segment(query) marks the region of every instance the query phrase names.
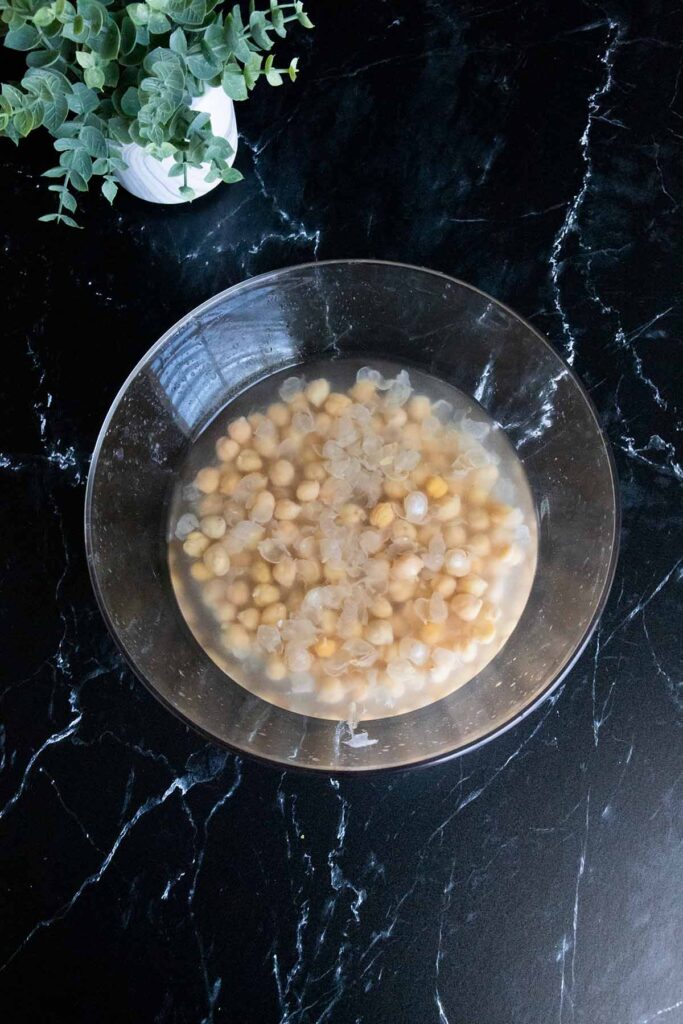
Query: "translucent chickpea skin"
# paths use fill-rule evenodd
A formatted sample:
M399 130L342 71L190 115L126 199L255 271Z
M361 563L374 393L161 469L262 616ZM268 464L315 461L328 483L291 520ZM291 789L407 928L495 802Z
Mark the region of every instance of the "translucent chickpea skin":
M451 406L412 392L407 372L385 381L377 370L363 368L347 392L333 389L330 380L289 378L281 387L278 399L262 410L231 420L215 443L216 464L203 466L193 479L198 497L183 509L174 531L189 584L216 625L223 649L244 665L245 678L263 679L252 687L283 708L319 707L322 717L379 717L436 700L476 673L480 651L492 650L504 627L505 578L524 560L529 534L522 510L502 502L494 492L501 473L481 442L450 418Z

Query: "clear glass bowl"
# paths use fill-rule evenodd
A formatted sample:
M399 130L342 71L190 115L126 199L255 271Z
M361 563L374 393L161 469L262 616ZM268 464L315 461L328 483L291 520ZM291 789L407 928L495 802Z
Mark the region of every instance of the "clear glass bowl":
M93 457L86 494L85 531L90 572L102 614L133 670L166 707L213 741L268 762L330 773L367 771L436 762L472 749L516 723L553 690L583 649L599 617L613 578L618 546L619 514L614 463L591 402L576 377L541 335L505 306L470 286L433 271L394 263L346 260L293 267L248 280L210 299L176 324L149 351L124 383L103 425ZM461 690L420 710L362 724L373 744L352 746L347 725L291 713L266 703L227 677L198 645L180 613L169 579L165 531L173 481L190 445L217 413L240 393L273 372L320 359L383 359L423 370L470 394L505 430L526 470L538 517L538 563L530 597L515 631L495 658Z

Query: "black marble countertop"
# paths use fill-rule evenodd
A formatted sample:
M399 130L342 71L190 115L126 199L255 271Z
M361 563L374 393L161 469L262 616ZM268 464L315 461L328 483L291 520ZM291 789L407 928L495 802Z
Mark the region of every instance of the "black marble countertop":
M670 0L516 2L512 0L355 0L310 6L317 30L296 40L303 72L296 86L261 91L239 109L241 182L189 206L163 209L121 195L112 213L96 198L86 200L80 232L36 223L50 203L39 176L50 155L45 139L0 147L2 202L3 362L0 442L2 491L2 665L0 695L0 1005L7 1024L39 1021L222 1024L679 1024L683 1019L681 900L683 481L681 230L683 226L683 7ZM96 609L85 565L82 520L85 477L98 428L126 373L164 330L194 305L242 278L287 264L341 256L379 257L426 265L465 279L508 303L549 336L588 387L615 451L623 501L622 549L611 599L589 646L559 690L514 730L460 760L416 772L338 781L290 774L236 759L200 739L160 707L124 665Z

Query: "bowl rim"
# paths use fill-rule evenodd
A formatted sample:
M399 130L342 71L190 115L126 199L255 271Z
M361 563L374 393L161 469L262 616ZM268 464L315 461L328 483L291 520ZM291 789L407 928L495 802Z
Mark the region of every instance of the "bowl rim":
M90 461L84 504L84 526L86 559L91 583L99 610L107 628L128 667L160 704L184 724L206 740L238 757L248 757L271 768L326 777L364 777L412 770L442 764L476 750L515 727L540 706L562 683L586 649L605 607L613 585L619 554L622 515L618 473L611 444L601 424L596 406L575 370L543 334L526 319L505 303L477 287L449 274L427 267L398 261L367 258L339 258L294 264L244 279L215 294L192 309L167 329L136 363L115 395L99 431ZM290 763L239 748L216 736L191 720L161 694L150 678L137 666L123 644L109 614L97 577L92 542L92 508L95 478L100 454L110 423L130 385L140 371L174 334L188 322L228 296L233 297L250 288L298 271L325 266L351 266L355 265L382 266L428 274L470 291L499 307L522 324L556 357L580 393L593 420L606 452L612 494L613 526L609 563L600 595L593 615L576 647L542 690L528 704L506 721L473 741L449 751L402 764L371 767L339 767L334 769Z

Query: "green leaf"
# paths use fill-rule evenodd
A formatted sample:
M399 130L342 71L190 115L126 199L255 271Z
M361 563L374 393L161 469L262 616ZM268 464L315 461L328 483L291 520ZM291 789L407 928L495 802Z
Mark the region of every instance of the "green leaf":
M27 51L33 49L40 41L38 32L32 25L24 24L19 27L10 29L7 33L4 39L4 45L11 49L19 51Z
M167 17L162 13L154 10L149 17L148 27L151 34L162 34L171 30L171 23Z
M201 110L193 119L189 125L187 131L188 136L199 133L210 121L210 113Z
M294 3L295 14L298 21L303 27L310 29L314 28L314 24L309 19L304 9L302 0L296 0L295 5Z
M168 174L169 177L177 177L182 176L185 172L184 163L177 163L172 166L169 171Z
M101 89L105 82L105 75L102 69L95 67L90 67L85 69L84 74L84 80L87 86L93 89Z
M78 0L79 13L81 13L90 26L91 31L95 36L100 32L108 15L105 7L96 0Z
M105 137L99 129L89 126L84 126L80 132L80 139L91 158L107 157L107 145Z
M207 6L205 0L167 0L166 13L171 19L179 24L189 26L199 26L203 22L207 12Z
M75 56L77 62L82 68L87 69L91 67L95 64L96 58L93 53L86 51L76 51Z
M149 18L150 11L148 7L145 3L134 3L128 5L126 9L128 16L135 26L146 26Z
M110 178L108 178L103 181L101 188L103 194L110 204L112 204L118 192L118 187L115 181Z
M271 20L272 26L277 35L283 38L287 35L286 34L284 15L282 11L273 0L271 0Z
M195 193L193 189L188 186L181 186L179 189L179 193L182 197L187 199L191 202L195 197Z
M80 43L84 43L88 38L91 29L80 14L75 17L71 23L67 23L62 30L62 34L64 38Z
M64 208L70 212L75 212L77 208L77 204L75 198L65 189L62 193L60 203L61 201L62 208Z
M38 222L51 222L56 221L58 217L58 213L51 213L38 217Z
M38 125L33 113L29 110L22 110L15 114L13 119L13 123L20 136L25 137Z
M121 41L119 28L113 20L108 22L96 36L90 38L90 46L104 61L113 60L117 57L119 50Z
M109 119L108 126L108 130L110 137L118 143L125 145L132 142L130 128L127 122L123 118L117 117Z
M296 57L291 60L288 70L288 75L292 82L295 82L296 78L298 74L298 57Z
M32 19L35 25L39 27L44 27L50 24L54 20L54 15L50 7L40 7L35 13Z
M70 227L80 229L81 227L74 219L64 214L60 214L57 218L59 222L64 224Z
M252 51L247 62L245 64L242 71L245 82L249 90L253 89L258 79L262 62L262 56Z
M267 33L267 23L264 13L259 11L251 11L249 22L249 27L250 33L256 45L265 50L271 49L273 44Z
M74 113L81 114L85 116L95 110L99 104L98 95L82 83L78 82L72 85L72 93L66 97L68 106Z
M223 182L228 183L234 183L243 180L243 175L237 170L231 167L226 168L221 170L220 176Z
M201 81L208 81L220 74L220 66L209 61L201 54L187 56L186 61L189 72Z
M51 178L57 178L64 177L67 173L67 168L61 167L54 167L42 173L42 177Z
M221 83L224 91L233 101L240 101L248 99L248 90L241 69L237 63L231 63L226 66L223 74Z
M129 87L122 96L120 102L121 109L123 113L130 117L135 117L138 113L141 105L138 90L133 87Z
M181 28L177 28L172 33L169 40L169 47L176 53L184 56L187 52L188 47L186 35Z

